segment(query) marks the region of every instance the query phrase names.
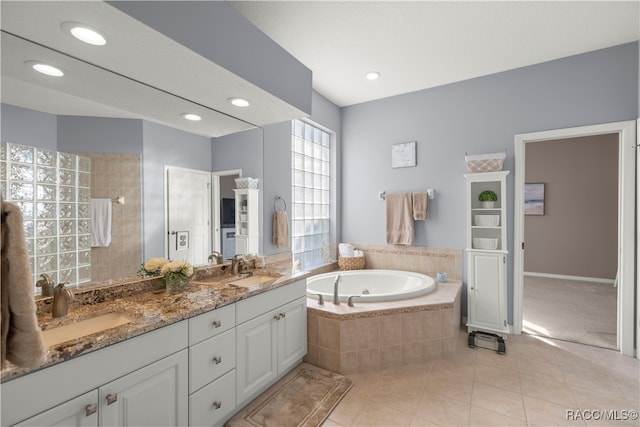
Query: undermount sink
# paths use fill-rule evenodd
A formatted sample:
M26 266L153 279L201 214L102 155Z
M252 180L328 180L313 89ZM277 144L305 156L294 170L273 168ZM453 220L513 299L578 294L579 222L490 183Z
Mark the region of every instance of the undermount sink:
M45 330L42 333L45 345L47 347L103 331L132 322L136 319L123 312L116 312L78 321L74 323Z
M275 280L277 277L265 275L253 275L251 276L231 281L227 284L241 287L250 287L262 283Z

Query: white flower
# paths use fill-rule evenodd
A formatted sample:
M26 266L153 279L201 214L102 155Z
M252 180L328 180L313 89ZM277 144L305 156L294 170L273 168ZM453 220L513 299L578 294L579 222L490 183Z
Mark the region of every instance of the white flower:
M181 260L169 262L163 265L160 271L163 276L168 277L182 276L186 277L190 277L193 273L193 268L187 261Z
M144 264L144 269L149 272L160 272L163 266L170 262L169 261L169 260L165 258L149 258Z

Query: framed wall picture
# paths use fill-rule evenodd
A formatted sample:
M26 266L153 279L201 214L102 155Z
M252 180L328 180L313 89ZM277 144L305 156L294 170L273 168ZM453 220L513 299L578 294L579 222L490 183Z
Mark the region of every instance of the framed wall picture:
M412 167L416 166L416 142L414 141L412 142L407 142L403 143L393 144L392 149L392 168Z
M525 215L544 215L545 211L544 207L545 203L545 183L525 183L524 212Z

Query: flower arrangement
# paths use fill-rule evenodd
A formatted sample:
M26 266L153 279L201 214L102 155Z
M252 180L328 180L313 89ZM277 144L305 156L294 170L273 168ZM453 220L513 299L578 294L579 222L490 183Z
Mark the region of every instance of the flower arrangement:
M142 264L141 268L138 271L138 275L141 277L149 277L158 276L162 274L161 269L162 271L163 266L169 263L169 260L165 258L150 258Z
M164 276L165 280L183 280L188 278L192 276L194 271L192 266L189 262L182 260L177 261L172 261L164 264L161 268L161 274Z
M161 273L163 276L167 292L178 292L184 290L187 286L191 276L193 275L194 270L189 262L182 260L177 261L172 261L163 265L161 269Z

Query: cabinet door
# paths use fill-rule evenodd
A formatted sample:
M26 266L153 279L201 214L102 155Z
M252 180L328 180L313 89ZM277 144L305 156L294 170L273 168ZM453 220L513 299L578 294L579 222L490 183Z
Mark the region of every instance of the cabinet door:
M277 331L273 311L269 313L259 316L236 327L236 334L237 356L236 371L237 385L236 389L237 397L237 403L242 404L278 376L277 357Z
M55 407L15 425L21 427L34 426L32 427L57 426L90 427L98 427L98 414L97 410L98 396L98 391L94 390Z
M506 255L499 253L470 252L469 257L469 286L468 293L469 327L483 329L495 332L506 332L506 306L505 265L504 260Z
M276 311L280 318L277 322L278 334L278 374L297 364L307 352L306 296L283 306Z
M129 374L104 386L99 389L99 413L101 426L185 426L188 421L188 396L187 392L188 372L188 361L187 350L183 350L175 354L167 357Z

